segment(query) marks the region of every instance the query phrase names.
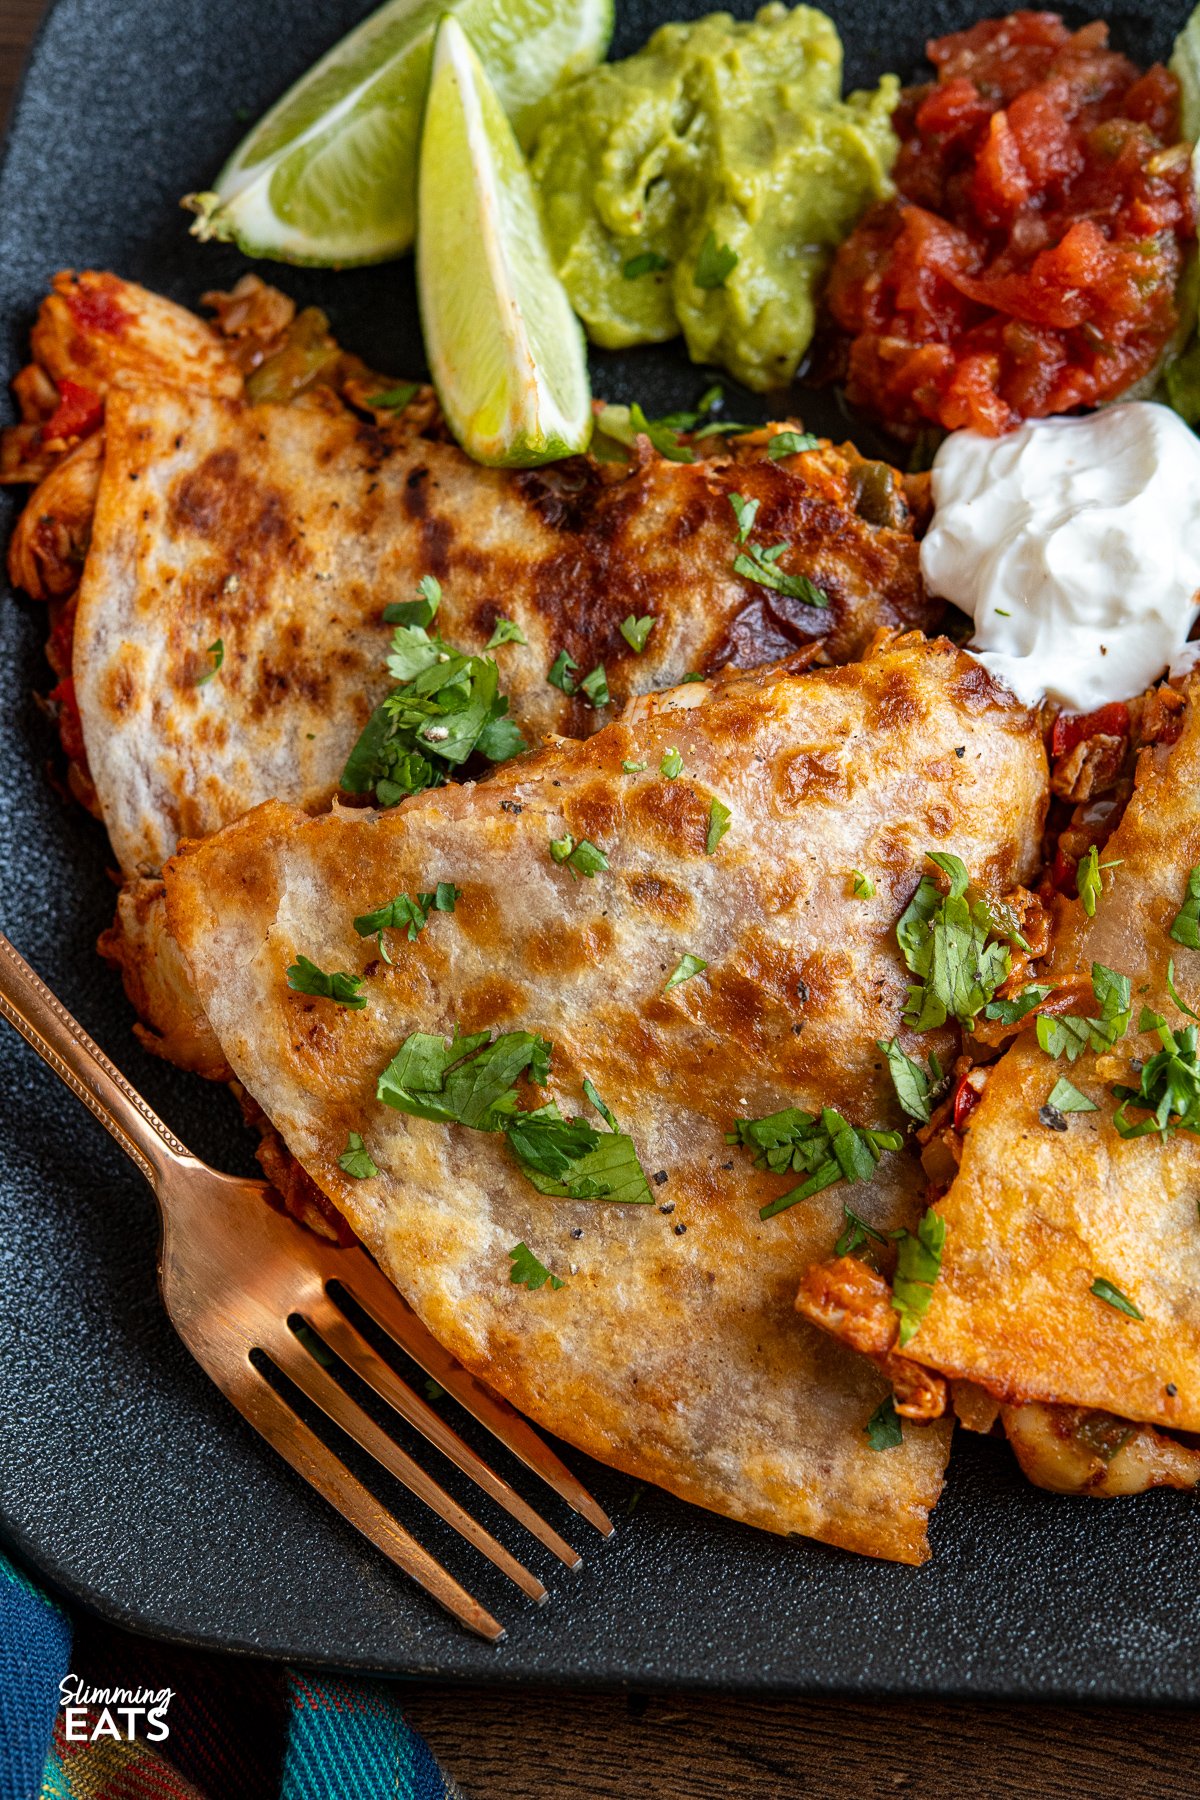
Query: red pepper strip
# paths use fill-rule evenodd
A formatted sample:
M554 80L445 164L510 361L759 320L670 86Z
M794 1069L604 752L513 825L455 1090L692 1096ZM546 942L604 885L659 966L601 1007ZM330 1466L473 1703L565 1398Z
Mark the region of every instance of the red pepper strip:
M1130 723L1128 707L1122 702L1113 702L1087 714L1060 714L1055 720L1051 736L1051 756L1056 758L1074 749L1080 742L1095 735L1122 737L1129 735Z
M58 385L59 401L55 412L42 428L42 442L73 438L82 438L92 434L101 424L104 412L104 403L101 396L65 377Z
M955 1090L953 1102L953 1126L956 1131L961 1132L968 1118L978 1104L981 1097L980 1092L970 1083L969 1072L959 1082Z

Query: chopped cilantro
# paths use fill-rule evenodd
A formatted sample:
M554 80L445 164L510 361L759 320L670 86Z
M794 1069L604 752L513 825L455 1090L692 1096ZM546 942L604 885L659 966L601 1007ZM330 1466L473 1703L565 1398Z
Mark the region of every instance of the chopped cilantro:
M843 1179L854 1182L872 1179L883 1152L900 1149L904 1140L899 1132L852 1126L831 1107L817 1115L792 1107L759 1120L737 1119L733 1131L726 1134L726 1141L756 1150L755 1166L780 1175L790 1170L807 1174L807 1180L759 1210L761 1219L768 1219Z
M719 798L713 797L711 801L706 839L706 854L712 855L729 829L732 817L731 811Z
M757 515L760 503L756 500L747 501L741 494L731 493L729 497L738 524L737 543L743 547L736 556L733 564L734 572L742 577L818 608L828 609L829 597L806 576L791 576L777 567L779 559L791 546L785 541L768 548L749 540Z
M684 953L665 985L663 992L669 991L707 969L708 965L706 961L690 953Z
M872 1451L884 1451L900 1447L904 1441L900 1419L895 1406L894 1396L889 1395L874 1412L864 1428Z
M695 461L695 450L680 442L680 430L690 429L697 421L697 414L677 414L654 420L648 418L639 404L635 402L627 407L615 405L600 408L596 424L598 433L617 444L632 447L639 435L645 435L656 450L666 459L689 464Z
M547 681L569 696L575 694L577 685L573 678L578 669L578 665L565 649L559 652L547 675Z
M851 871L853 887L853 894L854 898L868 899L874 897L876 893L876 885L870 877L855 869Z
M656 622L652 615L637 617L631 612L620 626L621 634L634 652L640 655L644 650L649 636Z
M511 642L524 646L528 641L521 627L508 617L502 615L497 618L493 631L486 648L489 651Z
M856 1214L850 1206L843 1202L843 1212L846 1222L846 1227L836 1241L833 1254L837 1257L856 1254L869 1239L874 1240L882 1245L887 1243L885 1236Z
M1096 1297L1132 1319L1140 1321L1144 1319L1144 1315L1133 1302L1105 1278L1099 1277L1093 1283L1089 1291Z
M368 397L365 403L367 407L378 410L399 411L407 407L418 391L418 383L404 383Z
M946 1079L935 1054L930 1056L930 1068L928 1074L919 1063L902 1051L897 1037L889 1041L877 1040L877 1045L887 1059L889 1071L899 1104L908 1115L924 1124L930 1121L933 1106Z
M1077 1088L1069 1079L1064 1076L1058 1079L1048 1097L1046 1104L1060 1113L1097 1111L1097 1105Z
M669 781L675 781L683 770L683 757L676 747L668 747L660 760L660 773Z
M648 274L666 271L670 266L668 259L653 251L645 251L630 258L623 265L623 277L628 280L637 280Z
M564 1280L552 1274L548 1269L522 1241L508 1253L511 1263L510 1280L513 1284L523 1286L532 1291L539 1290L548 1284L552 1291L560 1290L565 1285Z
M610 696L604 665L599 663L582 681L579 686L593 706L599 708L609 704Z
M627 774L637 774L645 771L647 767L647 763L643 760L638 760L626 759L622 761L622 770Z
M1195 949L1200 948L1200 866L1194 866L1189 871L1185 898L1170 927L1170 935L1173 940L1187 947Z
M1116 859L1100 864L1098 846L1092 845L1087 854L1078 864L1076 872L1077 893L1082 903L1085 915L1090 918L1095 916L1097 902L1103 891L1102 871L1118 867L1123 859Z
M683 675L680 685L703 682L707 677L696 671L692 671Z
M294 991L316 997L328 998L353 1010L365 1008L368 1003L367 997L359 992L364 984L362 977L341 972L327 973L305 956L299 956L296 963L290 966L286 973L288 987Z
M1093 992L1100 1011L1097 1018L1069 1015L1053 1016L1043 1013L1038 1015L1036 1024L1037 1040L1043 1051L1056 1059L1063 1054L1073 1064L1088 1047L1100 1055L1109 1050L1127 1031L1131 1017L1129 979L1099 963L1092 963Z
M994 932L1019 940L1019 935L986 899L968 899L969 875L960 859L949 853L926 853L948 878L950 890L945 895L931 877L924 876L897 926L897 938L908 968L920 980L909 987L903 1021L919 1033L942 1026L951 1015L968 1029L1010 972L1011 960L1008 944L988 940Z
M946 1220L931 1209L925 1212L915 1234L903 1230L897 1241L897 1263L893 1284L891 1305L900 1317L899 1347L904 1348L912 1338L928 1310L940 1270L946 1231Z
M1049 985L1034 984L1023 989L1017 994L1008 998L991 1001L984 1009L984 1017L1008 1025L1019 1022L1053 992Z
M1193 1023L1173 1032L1162 1017L1144 1007L1138 1022L1139 1031L1155 1031L1162 1047L1142 1065L1137 1088L1118 1084L1111 1091L1120 1104L1112 1120L1122 1138L1136 1138L1156 1132L1163 1138L1176 1129L1200 1135L1200 1064L1197 1057L1197 1026ZM1144 1109L1151 1115L1134 1124L1128 1120L1129 1106Z
M384 932L391 929L405 929L410 942L415 940L425 926L432 911L452 913L462 892L452 883L440 882L434 891L419 893L415 901L405 894L399 894L380 908L356 917L352 923L359 936L377 936L380 950L386 961L391 961L384 940Z
M377 1166L364 1145L364 1141L360 1134L351 1131L348 1135L346 1148L338 1160L338 1167L355 1179L367 1179L376 1177L379 1172Z
M737 540L741 545L746 542L753 528L760 504L758 499L747 499L739 493L731 491L729 498L737 523Z
M209 646L206 653L210 660L210 666L205 674L199 677L195 683L197 687L208 684L223 666L225 651L222 638L218 638L214 643Z
M522 1109L516 1082L523 1073L537 1087L547 1086L552 1048L545 1040L526 1032L510 1032L492 1039L488 1031L446 1041L439 1036L414 1032L402 1045L377 1080L378 1100L412 1116L504 1135L509 1150L524 1174L541 1193L581 1199L607 1199L619 1204L648 1204L653 1199L631 1139L618 1129L589 1082L585 1091L610 1128L600 1133L581 1118L564 1119L554 1100L534 1109Z
M376 708L350 754L341 777L341 787L350 793L373 793L380 806L393 806L406 796L443 783L475 753L490 763L506 761L526 748L524 739L507 715L509 702L500 692L497 664L487 656L468 656L426 630L437 610L442 590L431 576L419 583L422 600L387 607L384 616L399 620L386 666L398 685Z
M1200 1015L1183 1000L1177 989L1176 982L1174 959L1169 959L1166 980L1166 985L1170 996L1177 1009L1191 1018L1200 1022Z
M416 601L392 603L385 607L383 614L383 623L395 626L426 628L431 623L440 606L442 595L440 583L432 576L421 577L416 589L422 598Z
M715 233L710 229L703 240L693 272L694 285L705 290L715 290L723 287L729 275L737 265L739 257L727 244L718 245Z
M558 864L567 866L575 877L583 876L590 879L597 873L608 869L609 865L606 854L586 838L577 841L568 833L561 838L550 840L549 849L552 860Z
M812 450L818 447L819 440L812 434L787 430L774 434L767 445L767 453L770 460L776 461L788 456Z

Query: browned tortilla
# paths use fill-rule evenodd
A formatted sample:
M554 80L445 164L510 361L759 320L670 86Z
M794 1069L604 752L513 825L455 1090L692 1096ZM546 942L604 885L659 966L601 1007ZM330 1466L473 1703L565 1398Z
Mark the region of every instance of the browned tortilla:
M1087 1052L1072 1066L1051 1060L1026 1031L995 1069L969 1125L960 1173L939 1209L948 1225L942 1270L928 1315L906 1354L972 1381L1011 1402L1037 1399L1103 1409L1127 1418L1200 1432L1200 1139L1186 1131L1123 1142L1113 1125L1113 1084L1138 1085L1130 1064L1158 1050L1158 1039L1135 1030L1144 1004L1178 1027L1189 1023L1170 1000L1165 979L1173 957L1180 997L1200 1012L1200 953L1172 941L1168 930L1184 899L1189 869L1200 863L1200 689L1192 685L1181 741L1143 753L1138 786L1103 858L1117 862L1091 921L1073 904L1056 945L1050 979L1086 978L1095 960L1131 977L1134 1029L1108 1056ZM1066 1132L1048 1129L1038 1114L1061 1073L1097 1104L1097 1112L1071 1114ZM1145 1315L1134 1321L1090 1291L1097 1277L1110 1282Z
M170 920L224 1055L299 1158L449 1350L542 1424L604 1460L736 1518L905 1562L926 1558L925 1521L940 1489L950 1427L906 1427L902 1448L873 1452L863 1429L888 1389L873 1367L794 1317L796 1274L838 1236L844 1198L880 1227L911 1223L920 1207L921 1171L901 1153L868 1185L832 1188L764 1223L757 1210L798 1179L761 1173L724 1138L736 1117L832 1103L858 1124L901 1123L874 1039L893 1032L907 983L892 930L931 842L960 854L977 879L1002 890L1036 865L1047 773L1037 722L951 645L912 642L857 666L805 675L763 674L643 701L585 743L555 745L480 784L429 792L384 815L340 810L320 819L271 803L205 843L187 846L166 868ZM580 1112L586 1075L635 1140L656 1203L642 1207L542 1197L491 1135L414 1119L375 1100L376 1077L411 1031L536 1030L554 1045L549 1089L567 1114ZM435 915L413 944L393 932L391 966L352 927L353 915L444 880L463 890L454 915ZM365 974L370 1004L357 1012L289 991L284 972L301 953L323 968ZM579 881L547 854L564 830L603 847L610 868ZM533 1293L509 1283L509 1252L524 1241L565 1284ZM354 1181L337 1165L351 1131L361 1133L381 1173ZM706 847L713 796L731 808L731 828L709 855ZM852 869L873 869L879 889L870 901L852 898ZM667 979L685 953L708 968L667 992ZM678 780L658 773L668 748L683 757Z

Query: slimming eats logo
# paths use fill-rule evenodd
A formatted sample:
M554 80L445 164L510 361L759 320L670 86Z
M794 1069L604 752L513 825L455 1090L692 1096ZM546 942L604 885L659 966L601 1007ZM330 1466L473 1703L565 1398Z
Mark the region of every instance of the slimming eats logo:
M64 1730L66 1741L74 1743L94 1742L107 1738L119 1741L141 1736L148 1743L162 1742L170 1735L165 1715L175 1692L169 1688L91 1688L72 1673L60 1681L60 1705L64 1712Z

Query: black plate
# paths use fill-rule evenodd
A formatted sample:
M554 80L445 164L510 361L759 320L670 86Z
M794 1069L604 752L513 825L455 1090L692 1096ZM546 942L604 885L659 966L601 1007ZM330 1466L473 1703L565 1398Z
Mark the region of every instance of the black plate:
M1160 1493L1128 1504L1052 1498L1025 1485L1004 1446L960 1434L948 1491L933 1521L934 1562L922 1572L867 1562L802 1541L783 1542L703 1513L565 1452L620 1522L608 1545L556 1506L547 1509L587 1553L576 1576L532 1554L553 1596L539 1613L419 1507L399 1500L398 1511L509 1624L508 1641L490 1650L458 1630L289 1473L211 1387L172 1334L156 1297L154 1204L134 1169L10 1031L0 1030L0 1527L19 1555L68 1594L122 1624L162 1637L350 1668L508 1680L1194 1701L1200 1692L1200 1514L1191 1498ZM364 11L362 0L58 0L39 38L16 112L0 183L0 340L5 371L21 366L36 305L60 266L107 266L187 302L240 274L237 254L191 243L176 197L207 182L252 117ZM48 686L39 609L7 596L0 606L0 817L4 928L185 1140L216 1163L250 1169L247 1141L230 1098L141 1054L118 983L91 951L114 902L103 834L50 787L51 735L30 694ZM386 369L415 374L421 356L409 266L338 275L280 270L284 287L327 308L339 339ZM925 35L971 23L979 5L836 0L853 84L918 69ZM702 382L677 355L596 359L596 390L665 407L693 400ZM1115 39L1137 57L1164 53L1185 9L1140 0L1117 15ZM636 48L659 17L704 11L699 2L619 3L618 55ZM525 1554L506 1520L499 1533Z

